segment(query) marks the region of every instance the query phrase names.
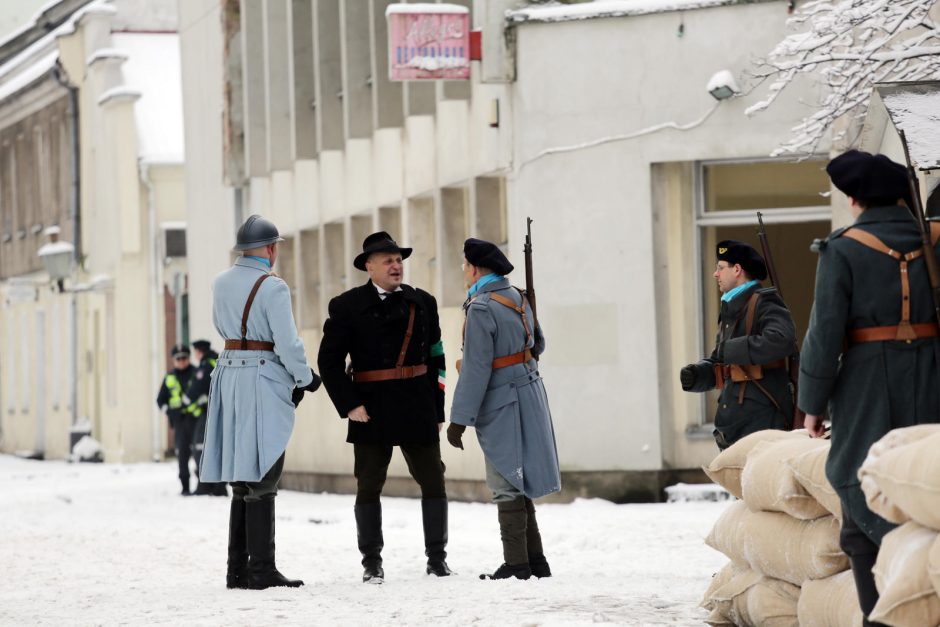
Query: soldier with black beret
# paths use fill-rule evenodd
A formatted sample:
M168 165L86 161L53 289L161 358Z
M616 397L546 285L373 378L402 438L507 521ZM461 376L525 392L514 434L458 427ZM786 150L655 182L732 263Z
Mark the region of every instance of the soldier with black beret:
M507 276L514 267L499 248L492 242L471 238L465 241L463 268L468 297L464 305L465 321L462 365L454 396L447 436L451 445L463 449L462 436L468 425L474 428L485 458L486 482L497 508L504 562L492 573L481 575L482 579L525 579L551 576L551 570L544 552L533 500L561 490L561 481L553 427L546 391L538 370L537 357L543 352L545 344L540 328L523 294L511 285Z
M710 356L696 363L685 366L679 373L683 391L704 392L717 388L720 392L713 432L719 449L723 450L744 436L765 429L789 429L792 425L794 400L785 361L795 350L795 328L790 312L774 287L763 288L760 282L768 276L763 258L753 247L743 242L725 239L716 245L717 266L713 275L722 293L716 346Z
M831 445L826 468L827 477L841 498L843 516L840 544L850 560L862 610L867 619L878 598L872 571L883 536L895 526L868 510L857 474L871 446L891 429L940 420L940 330L935 319L920 233L905 202L910 193L905 167L883 156L852 150L833 159L826 168L834 186L846 195L855 220L851 226L837 230L815 245L819 253L813 308L801 355L798 405L806 414L805 425L816 437L823 434L822 416L827 410L831 421ZM931 235L935 253L940 228L932 224Z
M182 486L181 495L187 496L191 495L189 461L193 451L193 446L196 423L196 405L185 399L185 392L196 370L190 362L190 350L185 344L177 344L172 347L170 353L175 366L165 375L156 400L158 406L167 416L170 425L174 433L174 447L178 462L178 475Z
M371 234L363 241L363 250L353 261L354 267L369 274L368 281L331 299L318 358L324 385L340 417L349 419L347 441L353 445L354 473L357 480L355 515L364 583L384 582L382 511L380 499L394 447L398 446L408 465L409 472L420 486L427 575L446 576L452 574L445 560L448 535L448 507L439 434L444 418L444 353L436 299L431 294L403 283L404 262L413 250L398 245L386 231Z

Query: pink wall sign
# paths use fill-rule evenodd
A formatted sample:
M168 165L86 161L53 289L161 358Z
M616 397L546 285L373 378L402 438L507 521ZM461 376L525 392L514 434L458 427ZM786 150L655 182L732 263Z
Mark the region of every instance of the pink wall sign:
M470 79L470 59L469 14L467 8L457 5L424 3L420 4L392 4L387 7L386 13L389 36L389 79L393 81L413 80Z

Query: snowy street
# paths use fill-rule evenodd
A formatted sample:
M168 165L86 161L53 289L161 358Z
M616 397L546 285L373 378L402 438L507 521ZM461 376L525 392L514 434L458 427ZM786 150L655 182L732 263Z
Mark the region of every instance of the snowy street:
M264 625L498 624L503 625L651 624L700 625L707 614L697 606L713 572L726 562L723 556L704 545L703 539L728 503L703 502L620 506L599 500L579 500L569 505L539 504L539 520L553 579L501 582L479 581L477 574L494 569L502 562L495 507L489 504L452 503L450 511L449 565L459 574L446 580L425 577L419 501L384 498L386 584L376 587L361 583L351 496L282 491L277 500L277 565L285 575L306 580L301 589L228 590L224 587L228 498L179 497L175 463L126 465L72 464L58 461L38 462L0 455L0 479L7 490L0 507L0 546L5 572L0 581L0 625Z

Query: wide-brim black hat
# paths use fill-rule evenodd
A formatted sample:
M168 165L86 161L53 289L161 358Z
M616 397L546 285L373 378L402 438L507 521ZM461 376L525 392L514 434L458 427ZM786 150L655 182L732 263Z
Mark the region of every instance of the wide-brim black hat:
M873 154L852 149L831 160L826 169L834 186L848 196L865 203L878 202L893 203L899 199L907 199L910 191L906 167L881 154Z
M502 251L493 243L475 238L468 238L464 244L464 255L467 261L476 266L488 269L499 275L506 275L512 272L514 267Z
M400 247L387 232L381 231L372 234L365 238L363 242L363 251L355 258L353 263L356 268L362 271L366 271L365 264L371 254L384 252L389 253L400 253L403 259L407 259L411 254L413 249Z
M727 262L732 265L739 264L746 273L755 280L762 281L767 278L767 270L764 260L757 250L747 243L733 240L723 240L716 245L716 256L718 260Z

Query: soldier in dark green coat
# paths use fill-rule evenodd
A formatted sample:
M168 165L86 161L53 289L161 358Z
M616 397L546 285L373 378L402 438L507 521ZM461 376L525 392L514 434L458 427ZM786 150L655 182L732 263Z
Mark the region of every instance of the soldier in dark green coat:
M856 221L817 243L819 254L813 310L803 347L799 381L799 407L806 412L805 426L817 437L823 434L822 415L828 410L832 425L831 444L826 470L829 481L840 495L843 511L841 546L850 559L863 612L867 618L879 597L871 573L882 537L894 526L868 510L857 473L871 446L891 429L940 420L940 342L918 228L902 199L909 195L905 168L885 157L852 150L832 160L827 169L835 187L847 195Z
M706 392L716 388L721 390L716 414L714 435L719 448L724 449L748 434L765 429L787 429L791 425L794 401L785 361L795 350L795 328L790 312L774 288L762 288L760 282L767 277L766 265L755 249L746 243L726 239L716 246L717 264L713 275L722 294L718 333L715 348L709 357L684 367L680 372L680 381L684 391Z

